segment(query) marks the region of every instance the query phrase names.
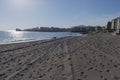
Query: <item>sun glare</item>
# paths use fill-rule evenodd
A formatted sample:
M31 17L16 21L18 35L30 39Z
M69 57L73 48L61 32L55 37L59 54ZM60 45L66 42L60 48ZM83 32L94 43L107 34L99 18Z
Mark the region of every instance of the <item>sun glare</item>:
M15 31L11 31L10 34L11 36L16 38L17 37L22 37L23 35L23 33L21 32Z
M34 1L32 0L9 0L10 6L14 7L15 8L20 9L27 8L33 5L34 3Z
M17 6L22 5L26 5L28 3L27 0L14 0L12 1L14 5L19 5Z

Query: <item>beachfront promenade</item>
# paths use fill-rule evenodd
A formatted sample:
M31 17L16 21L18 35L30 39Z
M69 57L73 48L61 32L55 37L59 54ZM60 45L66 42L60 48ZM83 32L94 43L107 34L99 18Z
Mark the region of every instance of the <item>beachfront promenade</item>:
M68 37L65 38L42 41L35 41L22 43L18 43L2 45L0 47L0 80L120 80L120 36L115 36L108 34L101 33L97 34L90 34L86 36Z

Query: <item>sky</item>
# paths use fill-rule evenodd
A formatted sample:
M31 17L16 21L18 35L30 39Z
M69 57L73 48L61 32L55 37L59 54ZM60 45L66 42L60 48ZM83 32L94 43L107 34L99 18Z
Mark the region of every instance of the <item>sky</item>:
M89 25L96 26L100 25L101 26L105 26L109 20L120 16L120 4L119 6L120 0L0 0L0 30L9 30L19 28L23 29L43 26L44 27L49 27L53 26L56 27L66 27L64 28L80 25Z

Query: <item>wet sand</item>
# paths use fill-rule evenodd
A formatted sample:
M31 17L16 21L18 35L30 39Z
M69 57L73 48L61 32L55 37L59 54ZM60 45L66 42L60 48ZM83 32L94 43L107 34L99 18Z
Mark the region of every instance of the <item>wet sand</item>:
M69 37L57 39L48 40L36 41L26 42L20 43L8 44L0 45L0 80L120 80L120 36L115 36L108 34L101 33L97 34L90 34L86 36Z

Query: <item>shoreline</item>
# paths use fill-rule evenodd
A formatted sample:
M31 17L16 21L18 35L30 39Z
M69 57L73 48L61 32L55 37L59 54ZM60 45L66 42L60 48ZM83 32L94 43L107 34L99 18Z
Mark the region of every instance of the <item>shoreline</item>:
M24 43L28 42L26 43L30 42L41 41L47 41L55 39L53 38L55 37L51 38L41 39L30 39L22 40L10 41L6 42L8 41L4 42L0 42L0 46L1 45L14 44ZM66 36L64 37L56 37L54 38L59 39L69 37L76 37L74 36ZM86 36L88 34L82 34L80 35L75 35L78 36Z
M56 34L52 34L52 36L50 33L50 36L44 36L45 35L43 34L40 34L40 35L40 37L39 34L32 33L27 32L29 33L21 33L17 32L19 33L12 31L1 31L2 33L1 34L7 33L7 36L6 34L4 38L3 35L0 39L0 44L11 43L23 42L36 40L40 40L51 39L55 36L58 36ZM78 34L67 33L66 35L66 32L64 36L64 33L60 34L58 34L58 35L59 38L63 36L63 37L68 36L81 36L81 34L76 33ZM19 36L21 36L23 34L28 36L20 37ZM32 36L34 37L29 37L30 34L34 35ZM9 36L8 33L12 34ZM36 37L37 34L38 36ZM46 34L47 35L49 33ZM18 34L18 38L17 37ZM41 35L43 35L42 37ZM45 33L46 33L46 32L45 31ZM35 35L35 38L34 36ZM11 38L11 36L12 36L12 37ZM15 37L14 38L14 36L15 36Z
M27 40L20 40L16 41L4 42L0 42L0 45L6 45L9 44L7 45L11 44L15 44L26 43L38 41L42 41L51 40L49 39L31 39Z

